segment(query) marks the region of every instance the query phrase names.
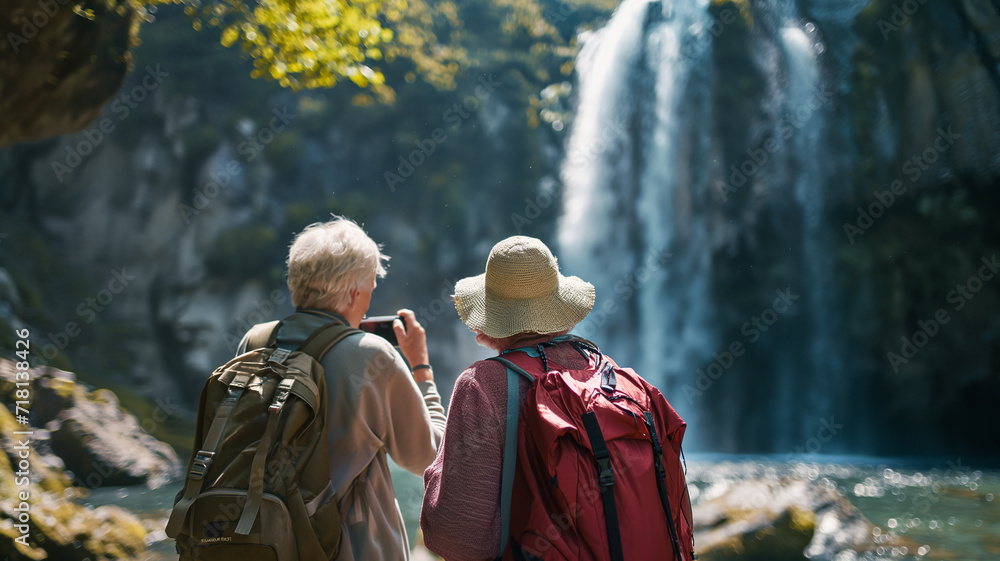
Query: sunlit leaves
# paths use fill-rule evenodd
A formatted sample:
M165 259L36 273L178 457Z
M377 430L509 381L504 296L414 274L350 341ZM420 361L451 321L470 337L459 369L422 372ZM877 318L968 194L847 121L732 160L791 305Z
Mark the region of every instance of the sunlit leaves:
M132 0L143 6L172 3L183 4L195 30L207 26L221 28L220 43L227 47L239 45L253 60L252 78L268 78L292 89L327 88L346 81L369 91L372 98L385 102L395 98L383 72L390 68L408 84L419 78L440 89L454 89L459 71L514 58L523 59L526 68L533 68L534 79L544 83L553 79L542 61L555 59L563 74L571 73L574 52L559 35L539 0L482 0L482 4L465 0ZM500 33L501 44L492 46L495 51L481 50L488 42L478 35L466 32L463 9L494 20L493 29ZM365 104L369 96L358 97L354 103Z
M228 47L234 44L240 35L240 30L238 26L234 25L231 25L223 31L221 38L221 45Z
M222 28L221 42L225 47L239 45L254 61L253 77L268 77L291 89L331 87L344 79L369 89L382 101L392 99L393 95L378 64L404 57L412 60L415 71L438 87L453 87L455 74L465 54L461 49L438 45L434 26L459 27L456 7L446 2L443 9L432 9L422 0L263 0L249 2L242 0L135 0L139 4L147 6L166 3L183 3L195 30L205 25Z

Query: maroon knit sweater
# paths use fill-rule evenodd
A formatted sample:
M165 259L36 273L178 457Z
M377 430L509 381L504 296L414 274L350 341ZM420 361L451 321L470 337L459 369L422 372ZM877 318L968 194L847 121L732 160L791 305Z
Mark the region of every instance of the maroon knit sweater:
M420 520L425 546L448 561L491 561L499 555L500 541L500 494L506 415L506 367L495 361L485 360L474 363L458 377L450 403L445 432L435 460L424 472L425 490ZM587 362L577 350L566 342L544 349L548 361L570 368L586 368ZM529 383L521 377L519 406L523 404ZM517 346L531 346L552 338L547 336L536 340L522 341Z

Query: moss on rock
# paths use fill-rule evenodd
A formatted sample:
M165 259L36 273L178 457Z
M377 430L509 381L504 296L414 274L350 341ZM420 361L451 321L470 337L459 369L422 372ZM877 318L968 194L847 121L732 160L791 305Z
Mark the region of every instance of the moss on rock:
M4 453L0 455L0 554L11 560L29 559L92 560L131 559L144 550L147 532L137 517L113 505L91 509L71 501L83 494L72 486L66 474L46 461L46 455L37 445L33 435L27 436L32 442L24 442L14 431L33 430L20 424L6 408L0 407L0 446ZM15 462L27 462L27 471Z

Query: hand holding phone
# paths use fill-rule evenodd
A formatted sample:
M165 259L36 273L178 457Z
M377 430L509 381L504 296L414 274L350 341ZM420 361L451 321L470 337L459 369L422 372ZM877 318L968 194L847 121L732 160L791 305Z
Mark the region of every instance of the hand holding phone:
M360 329L380 336L399 348L399 351L410 365L429 364L425 330L416 318L414 311L407 309L400 309L395 316L376 316L364 318L359 325ZM422 368L411 373L417 382L434 379L431 369ZM400 323L398 330L395 323L397 319Z
M397 336L393 326L394 320L399 319L403 321L405 330L405 321L402 316L390 315L378 316L367 317L362 320L359 326L361 330L377 335L387 340L394 346L398 346Z

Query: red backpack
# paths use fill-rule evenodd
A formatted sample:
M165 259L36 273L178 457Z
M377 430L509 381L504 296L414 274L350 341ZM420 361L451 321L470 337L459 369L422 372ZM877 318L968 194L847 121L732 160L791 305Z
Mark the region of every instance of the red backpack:
M564 336L542 345L512 350L492 358L508 366L507 437L505 444L501 497L511 497L511 503L501 503L501 558L505 561L557 560L594 561L648 560L693 561L694 555L690 503L680 456L681 443L686 424L660 393L629 368L621 368L586 341ZM573 345L589 362L587 369L573 370L548 362L543 348L563 341ZM523 406L518 416L519 374L532 381Z

